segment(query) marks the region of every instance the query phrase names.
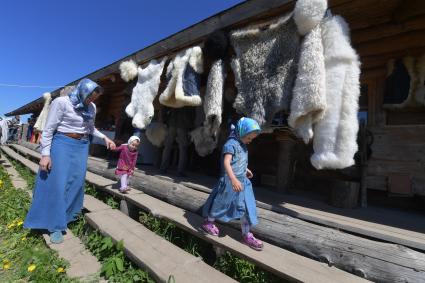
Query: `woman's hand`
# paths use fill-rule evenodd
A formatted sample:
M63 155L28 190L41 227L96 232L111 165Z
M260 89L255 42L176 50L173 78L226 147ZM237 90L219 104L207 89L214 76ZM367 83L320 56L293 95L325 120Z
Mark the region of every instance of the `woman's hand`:
M236 178L232 179L231 180L232 187L235 192L241 192L243 189L241 182Z
M42 156L39 163L40 167L41 170L44 171L50 171L52 166L51 161L51 160L50 156Z
M105 135L104 141L107 148L107 149L114 150L116 147L115 143L107 137Z
M246 174L247 178L251 179L253 176L253 174L251 170L247 168L247 170Z

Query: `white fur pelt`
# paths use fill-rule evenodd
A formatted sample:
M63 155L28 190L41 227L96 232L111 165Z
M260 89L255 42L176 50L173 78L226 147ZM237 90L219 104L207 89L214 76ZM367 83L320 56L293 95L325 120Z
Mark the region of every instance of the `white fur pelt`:
M203 107L205 115L205 120L202 126L197 128L190 133L191 140L193 141L197 152L200 156L205 156L211 153L216 148L217 144L219 131L222 120L223 96L226 73L223 60L219 59L212 64L210 72L208 76L206 92L204 98L204 102Z
M162 147L166 138L168 130L166 125L162 123L158 122L152 122L147 126L146 131L145 133L147 138L154 146L158 147Z
M326 107L326 86L325 84L326 76L321 31L321 26L318 25L306 35L303 40L301 46L300 57L298 65L298 72L293 91L293 95L291 105L290 114L288 118L288 123L293 129L296 135L304 140L307 144L313 136L313 124L323 118Z
M232 60L231 64L235 77L235 84L238 90L237 96L233 105L237 112L254 119L259 123L262 128L266 127L270 125L276 113L282 110L289 110L292 91L296 75L300 38L292 14L288 14L268 22L254 25L238 30L231 32L230 38L236 54L236 57Z
M8 131L9 133L8 123L6 119L2 119L1 121L0 119L0 132L1 130L0 143L2 145L4 145L8 139Z
M131 101L127 106L125 110L128 116L133 118L132 123L133 127L143 129L150 123L154 115L154 109L153 102L158 93L159 83L160 85L160 79L166 59L166 57L159 61L155 60L150 61L148 65L144 68L138 67L138 80L136 85L133 89Z
M187 67L190 66L196 74L201 74L203 71L203 64L202 49L198 46L194 46L178 53L172 61L168 65L166 74L167 80L167 86L163 92L160 95L159 99L160 103L166 106L174 108L180 108L186 106L198 106L202 104L202 100L200 95L196 95L185 93L183 83L185 72Z
M358 110L358 102L360 91L359 77L360 75L360 64L358 56L350 44L349 29L347 24L343 18L339 16L331 16L323 20L322 27L322 40L324 53L326 76L326 96L327 106L325 114L323 118L314 125L314 138L313 143L314 153L311 158L311 162L314 167L318 169L340 169L354 165L354 155L358 148L357 144L358 120L357 116Z
M41 132L44 130L44 127L46 123L49 110L51 101L52 101L52 98L50 93L47 92L43 94L44 102L44 104L41 112L37 119L35 124L34 125L34 129Z
M325 13L328 6L327 4L327 0L298 0L295 5L294 12L294 20L297 26L299 34L303 36L307 34L320 23Z

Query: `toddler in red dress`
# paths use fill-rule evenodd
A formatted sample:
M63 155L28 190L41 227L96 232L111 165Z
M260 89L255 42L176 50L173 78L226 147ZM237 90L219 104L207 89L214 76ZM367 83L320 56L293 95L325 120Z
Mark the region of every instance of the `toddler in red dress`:
M127 144L122 144L113 151L119 151L120 153L118 163L115 172L116 175L120 176L121 180L121 186L119 190L121 193L125 193L130 190L128 187L128 178L133 175L138 155L138 146L140 145L140 141L139 137L135 136L131 136L129 139Z

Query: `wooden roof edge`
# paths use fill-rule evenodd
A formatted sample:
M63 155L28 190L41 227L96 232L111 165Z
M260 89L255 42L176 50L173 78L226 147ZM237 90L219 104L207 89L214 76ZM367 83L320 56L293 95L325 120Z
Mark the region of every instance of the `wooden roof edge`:
M209 34L218 29L223 29L258 16L258 15L269 12L275 9L287 5L295 0L250 0L238 4L209 17L184 29L161 40L114 62L104 67L67 84L67 86L75 84L83 78L89 78L96 81L112 73L119 73L119 64L124 61L132 59L141 64L155 58L159 58L173 52L201 41ZM17 109L4 115L9 116L31 113L28 108L32 105L44 100L41 97ZM58 96L62 87L51 92L53 98Z

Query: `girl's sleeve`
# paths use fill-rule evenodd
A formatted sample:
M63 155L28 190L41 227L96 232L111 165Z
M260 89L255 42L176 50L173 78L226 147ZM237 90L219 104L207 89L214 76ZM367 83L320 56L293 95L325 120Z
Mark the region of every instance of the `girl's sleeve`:
M112 150L112 151L121 152L123 149L125 145L123 144L121 144L121 145Z
M50 156L50 152L52 140L54 134L60 122L62 121L64 113L64 106L61 99L55 99L51 104L45 126L43 130L40 144L41 152L42 156Z
M228 154L234 155L235 153L235 148L233 144L231 143L226 143L223 147L223 155Z

